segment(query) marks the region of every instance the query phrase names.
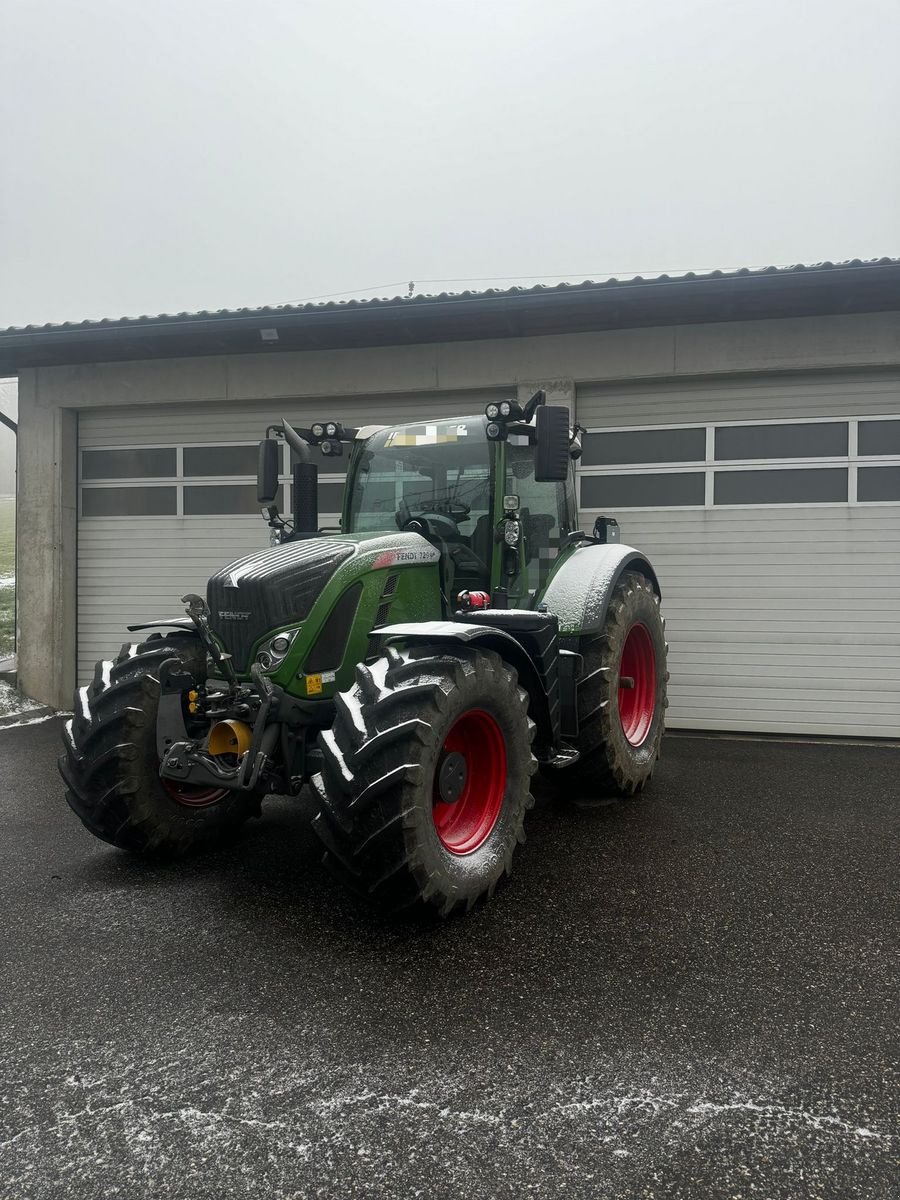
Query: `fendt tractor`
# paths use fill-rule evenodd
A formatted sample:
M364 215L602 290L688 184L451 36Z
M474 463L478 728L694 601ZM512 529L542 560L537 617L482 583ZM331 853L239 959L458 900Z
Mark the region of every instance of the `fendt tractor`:
M128 626L146 639L124 645L116 660L97 663L92 683L77 690L60 765L71 808L96 837L140 854L177 854L230 837L270 794L295 796L310 782L318 808L313 826L324 847L324 862L350 885L393 910L414 904L448 914L490 896L509 870L532 800L531 781L536 771L571 796L633 795L647 784L661 749L668 677L658 581L648 558L619 542L617 522L601 517L589 537L578 528L574 472L582 430L569 426L569 412L537 392L525 406L513 400L488 404L483 415L400 426L352 429L328 420L297 431L285 420L268 428L259 448L258 500L270 529L270 546L231 562L208 581L207 596L185 595L187 616ZM316 451L332 460L347 448L349 459L340 530L318 528ZM292 521L280 514L277 504L285 442L291 450Z

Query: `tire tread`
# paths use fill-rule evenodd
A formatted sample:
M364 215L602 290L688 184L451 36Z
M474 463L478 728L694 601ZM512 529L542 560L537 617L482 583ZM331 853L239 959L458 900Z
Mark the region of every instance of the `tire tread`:
M514 846L525 839L522 824L525 812L533 803L528 783L537 765L530 748L535 726L527 715L528 697L518 685L514 671L493 652L418 646L401 649L390 647L379 661L357 667L355 686L337 698L334 724L319 737L324 764L311 783L320 806L312 824L323 845L325 866L355 892L362 891L383 907L394 910L420 904L447 915L492 895L500 879L509 876ZM528 751L520 770L524 786L514 802L518 804L515 834L492 874L465 893L449 885L429 859L429 848L410 834L415 812L422 802L424 759L429 752L431 728L446 713L455 689L465 686L489 688L499 676L516 696Z

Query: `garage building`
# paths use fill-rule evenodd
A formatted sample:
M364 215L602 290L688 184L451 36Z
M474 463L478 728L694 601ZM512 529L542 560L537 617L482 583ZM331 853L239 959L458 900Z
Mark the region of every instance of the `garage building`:
M626 540L648 553L660 576L670 641L672 728L892 738L900 734L900 261L879 261L431 297L156 317L10 330L0 334L0 375L18 375L18 645L20 686L41 701L68 708L74 683L125 640L128 621L179 613L182 593L204 590L206 576L227 559L264 545L268 534L255 502L255 446L268 424L283 415L297 425L329 417L351 424L391 423L481 412L490 399L528 395L540 385L587 430L578 476L583 528L600 513L617 517ZM323 525L336 523L343 476L320 459L320 510Z

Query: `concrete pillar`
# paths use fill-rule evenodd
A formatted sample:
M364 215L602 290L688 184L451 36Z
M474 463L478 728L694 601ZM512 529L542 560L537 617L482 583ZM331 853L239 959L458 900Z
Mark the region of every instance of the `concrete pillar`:
M18 679L21 690L35 699L58 708L70 709L75 682L76 626L77 453L77 419L75 411L41 401L38 370L26 370L20 376L17 481L17 633Z

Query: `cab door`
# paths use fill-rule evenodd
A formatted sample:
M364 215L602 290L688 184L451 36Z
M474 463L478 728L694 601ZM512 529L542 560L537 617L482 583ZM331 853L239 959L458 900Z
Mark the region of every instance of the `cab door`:
M536 597L543 590L565 537L577 528L577 513L574 486L574 466L570 467L568 479L562 482L539 482L535 480L534 449L524 438L521 444L511 438L505 444L505 497L518 496L521 534L514 561L514 574L507 573L505 583L507 587L510 607L532 609ZM514 560L510 557L507 561L507 572Z

